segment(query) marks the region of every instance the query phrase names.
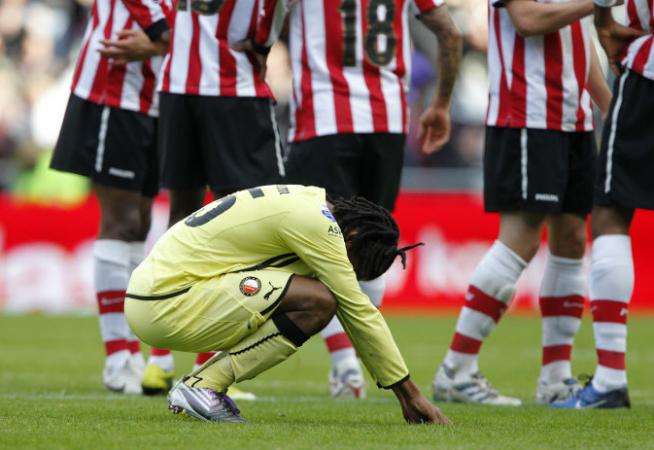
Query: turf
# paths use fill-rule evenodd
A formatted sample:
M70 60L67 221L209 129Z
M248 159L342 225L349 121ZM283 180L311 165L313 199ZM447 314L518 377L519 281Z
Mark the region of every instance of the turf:
M366 401L332 401L327 394L326 377L328 362L322 342L315 337L292 359L243 386L261 396L258 402L241 402L239 406L250 424L246 426L209 424L169 414L164 398L126 397L106 392L100 384L102 358L95 317L4 316L0 315L0 448L152 449L347 448L365 449L400 448L654 448L654 330L652 317L633 317L630 321L629 377L633 409L617 411L554 411L535 405L532 401L539 364L539 322L535 318L509 317L485 345L481 361L484 372L502 392L526 399L526 407L508 409L460 405L441 405L454 424L448 427L408 426L403 423L399 408L391 394L371 388ZM426 392L435 368L445 352L455 317L392 317L388 320L416 380ZM590 324L584 323L574 355L575 373L592 372L595 359ZM192 355L177 354L176 361L180 371L190 367Z

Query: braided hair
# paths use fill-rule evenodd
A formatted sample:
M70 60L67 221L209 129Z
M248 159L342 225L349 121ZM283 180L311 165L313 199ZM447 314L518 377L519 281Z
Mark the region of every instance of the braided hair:
M406 251L424 244L420 243L401 248L397 247L399 239L399 228L388 210L361 197L354 197L348 200L341 199L333 201L333 214L342 231L344 237L350 246L348 253L352 255L354 269L359 280L370 280L378 277L387 271L396 257L400 256L403 267L406 268Z

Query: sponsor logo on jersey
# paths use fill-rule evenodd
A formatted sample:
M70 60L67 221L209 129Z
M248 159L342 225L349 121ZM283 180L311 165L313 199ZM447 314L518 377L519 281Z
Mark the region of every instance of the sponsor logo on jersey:
M342 233L339 227L334 225L330 225L328 229L328 235L332 236L341 237L342 235Z
M254 277L245 277L240 283L240 290L244 296L253 296L257 294L261 289L261 282L258 278Z
M324 216L328 219L333 222L336 222L336 220L332 213L326 205L324 205L321 207L321 211Z

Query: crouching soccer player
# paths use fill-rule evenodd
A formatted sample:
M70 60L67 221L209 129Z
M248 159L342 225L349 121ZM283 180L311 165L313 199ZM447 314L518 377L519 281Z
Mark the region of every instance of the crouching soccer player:
M188 352L222 351L178 383L169 393L169 408L176 413L183 412L198 419L223 422L243 422L237 408L225 392L232 383L250 379L287 359L312 335L317 333L337 315L366 366L380 387L392 389L400 402L405 419L412 423L447 423L447 419L423 397L409 377L409 373L382 315L362 292L357 281L374 279L386 271L398 255L404 260L407 248L397 249L399 230L394 220L384 209L362 199L327 204L325 190L314 187L273 185L240 191L212 203L172 227L158 242L148 257L135 271L130 281L125 309L128 322L138 336L150 345Z

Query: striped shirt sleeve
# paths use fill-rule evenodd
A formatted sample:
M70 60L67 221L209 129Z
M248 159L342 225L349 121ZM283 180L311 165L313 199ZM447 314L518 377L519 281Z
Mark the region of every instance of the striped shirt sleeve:
M162 33L169 29L164 9L158 1L154 0L121 0L129 12L131 17L144 31L153 41L158 40Z

